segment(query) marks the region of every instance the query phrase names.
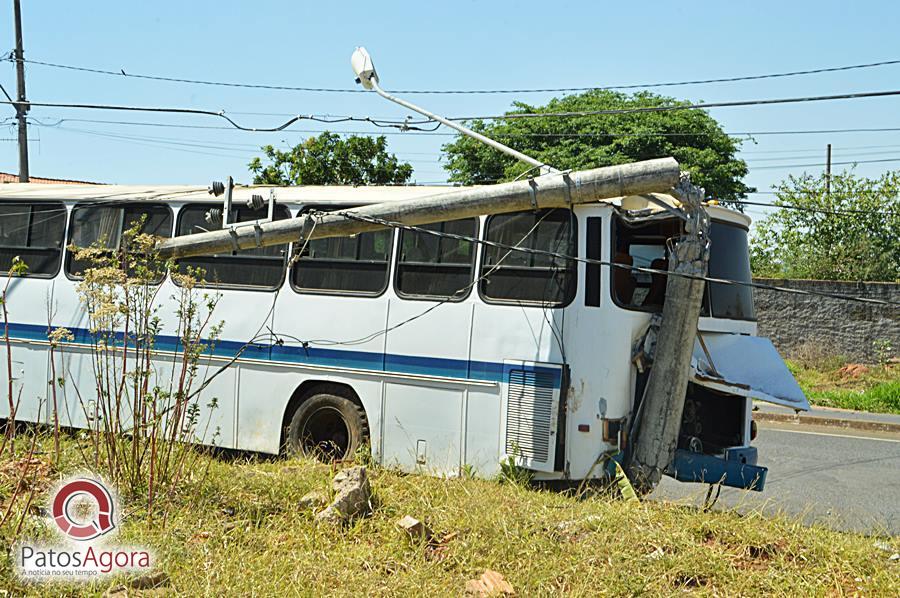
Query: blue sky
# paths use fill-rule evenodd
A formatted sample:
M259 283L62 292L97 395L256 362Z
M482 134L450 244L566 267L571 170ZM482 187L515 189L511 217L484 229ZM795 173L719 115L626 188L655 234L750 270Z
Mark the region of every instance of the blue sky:
M385 89L511 88L595 86L749 75L900 59L896 28L900 20L900 4L889 2L696 2L692 3L442 2L101 2L81 3L23 0L26 59L129 72L224 81L344 88L355 87L348 60L355 45L365 45L372 53ZM278 134L67 121L55 126L31 127L31 174L122 183L204 183L233 174L238 181L249 181L246 164L260 144L291 145L326 126L302 123ZM292 114L336 114L404 117L408 113L372 94L331 94L233 89L137 80L27 65L27 92L31 101L107 103L223 110L247 126L273 126ZM760 136L744 144L743 156L752 167L747 183L763 190L790 174L805 170L780 166L824 162L826 143L834 144L834 162L900 158L900 131L878 133ZM782 106L716 109L711 112L729 132L900 126L900 97ZM716 101L900 89L900 64L853 71L761 81L664 88L661 92L691 100ZM447 116L502 113L514 98L543 104L552 94L505 95L419 95L407 97ZM444 181L439 149L450 137L408 133L388 135L390 149L414 165L417 181ZM217 118L35 108L30 116L50 126L61 118L221 126ZM0 135L0 171L17 170L15 129L4 126ZM12 1L0 0L2 50L13 47ZM858 165L857 173L873 176L900 165L900 161ZM15 74L12 62L0 63L0 83L14 94ZM380 132L367 124L333 125L331 130Z

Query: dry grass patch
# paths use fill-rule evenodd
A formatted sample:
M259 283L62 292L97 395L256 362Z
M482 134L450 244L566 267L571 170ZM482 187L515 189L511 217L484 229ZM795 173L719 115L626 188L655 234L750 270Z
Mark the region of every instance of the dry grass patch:
M192 477L170 501L167 520L149 524L139 502L126 506L119 542L153 547L170 581L163 592L191 595L462 595L467 581L478 578L487 570L499 571L521 596L569 593L577 595L671 595L686 591L718 595L775 594L825 595L858 592L868 595L900 595L900 563L889 561L890 553L874 545L875 538L804 526L795 519L764 517L761 513L701 512L693 508L649 502L632 505L601 494L580 499L554 492L489 481L465 479L444 480L377 469L370 471L375 497L374 513L340 528L314 521L314 512L297 505L310 490L328 490L334 468L314 462L201 457L209 466L206 482ZM440 552L427 542L411 540L396 524L406 514L426 522L440 540ZM13 593L43 594L47 588L19 584L7 562L0 573L3 585ZM101 593L122 580L109 580L99 585L54 588L65 594ZM46 535L49 531L37 515L26 518L26 533ZM880 538L896 551L900 548L897 538Z

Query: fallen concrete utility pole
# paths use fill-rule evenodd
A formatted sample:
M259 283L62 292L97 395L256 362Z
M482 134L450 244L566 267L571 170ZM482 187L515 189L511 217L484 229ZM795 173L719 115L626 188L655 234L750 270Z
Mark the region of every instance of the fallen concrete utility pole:
M410 225L419 225L484 215L547 208L562 208L616 197L655 192L668 192L678 183L680 172L678 162L671 157L575 172L545 175L532 179L481 187L466 188L416 199L373 204L347 211L355 213L364 218L372 218ZM157 246L160 256L177 258L230 252L312 239L345 236L382 229L383 225L349 218L339 214L319 214L303 217L256 224L237 225L221 230L182 236L161 241Z
M664 470L674 458L690 374L692 353L697 332L705 281L683 276L668 276L667 281L666 296L653 354L653 360L642 403L633 415L636 420L626 470L628 476L639 492L649 492L657 485ZM669 271L699 277L706 277L709 255L709 216L702 204L704 191L690 183L686 175L676 189L686 217L684 236L677 241L669 258Z

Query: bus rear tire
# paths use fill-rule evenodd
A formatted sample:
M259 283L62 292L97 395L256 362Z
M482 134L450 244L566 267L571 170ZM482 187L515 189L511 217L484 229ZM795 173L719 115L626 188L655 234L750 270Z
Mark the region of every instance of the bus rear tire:
M362 407L346 398L332 394L323 393L313 395L299 404L290 419L285 434L288 454L312 456L326 462L352 458L360 447L366 442L368 435L368 424Z

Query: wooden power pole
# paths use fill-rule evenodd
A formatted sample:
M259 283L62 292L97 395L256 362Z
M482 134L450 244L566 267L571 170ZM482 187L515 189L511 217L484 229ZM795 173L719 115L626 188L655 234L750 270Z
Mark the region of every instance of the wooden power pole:
M26 117L28 110L25 87L24 58L20 0L14 0L15 49L14 58L16 63L17 85L17 100L16 107L18 126L19 172L19 183L26 183L30 181L27 139L28 134Z
M831 183L831 174L832 152L832 145L829 143L826 150L826 174L825 179L826 191L826 195L830 195Z

